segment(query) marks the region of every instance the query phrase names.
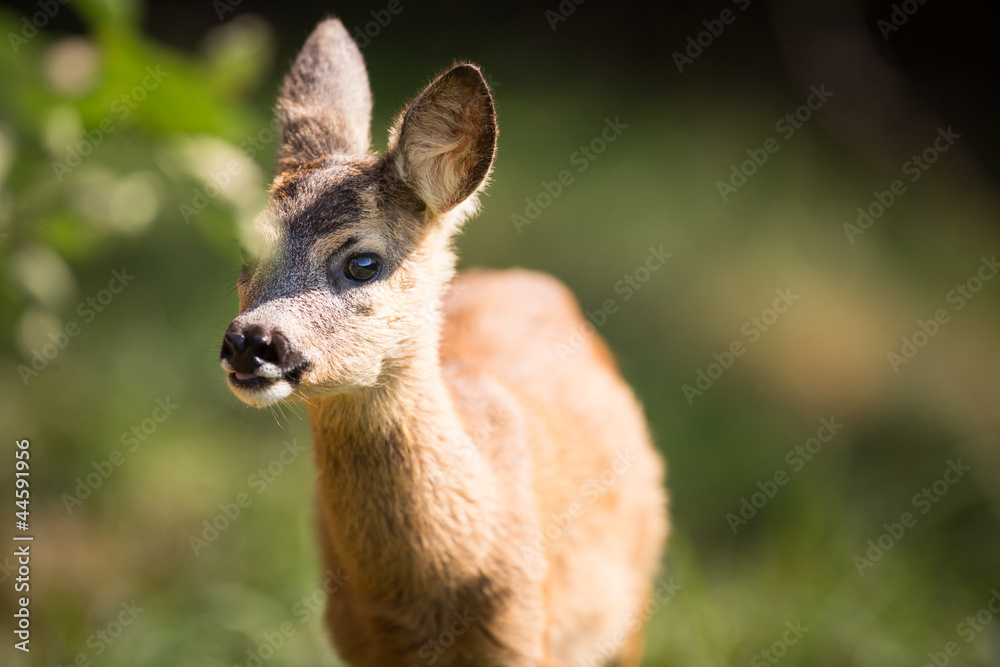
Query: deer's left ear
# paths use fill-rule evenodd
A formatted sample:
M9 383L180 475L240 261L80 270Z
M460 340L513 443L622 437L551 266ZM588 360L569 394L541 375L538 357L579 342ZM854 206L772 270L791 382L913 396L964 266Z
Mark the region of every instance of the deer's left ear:
M494 104L487 84L478 68L468 63L455 66L432 82L408 107L397 122L390 137L387 157L401 179L411 186L429 208L436 213L444 213L456 207L475 193L484 184L492 165L496 148L497 128Z

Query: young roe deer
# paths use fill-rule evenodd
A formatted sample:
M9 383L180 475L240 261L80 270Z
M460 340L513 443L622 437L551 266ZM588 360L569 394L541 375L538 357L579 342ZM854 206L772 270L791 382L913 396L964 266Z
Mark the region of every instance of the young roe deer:
M455 280L452 239L472 212L492 165L498 133L492 96L477 66L461 63L437 78L399 115L384 156L370 154L371 94L362 55L338 19L319 23L283 83L277 108L283 138L270 203L257 222L265 243L256 261L246 261L238 283L240 313L225 333L220 360L235 395L255 407L299 399L307 404L318 476L318 520L325 568L344 573L344 585L327 603L326 621L337 651L350 664L360 666L454 665L517 666L638 665L642 648L643 604L649 600L667 529L662 461L652 448L640 407L596 334L564 362L555 347L585 322L569 290L551 276L524 270L468 272ZM611 641L618 656L597 652Z

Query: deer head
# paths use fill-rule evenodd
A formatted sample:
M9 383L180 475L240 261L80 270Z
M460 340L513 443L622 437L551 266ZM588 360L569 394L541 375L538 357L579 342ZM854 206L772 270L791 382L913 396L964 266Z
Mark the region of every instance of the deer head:
M385 156L369 153L372 101L362 54L338 19L321 22L311 35L284 82L277 107L282 143L269 203L256 222L259 242L246 253L238 285L240 313L226 329L220 359L233 392L243 401L257 407L296 397L322 396L381 385L414 359L436 355L440 299L455 269L449 239L476 207L476 195L486 180L494 158L497 130L492 94L477 66L459 63L432 81L400 114L391 131Z

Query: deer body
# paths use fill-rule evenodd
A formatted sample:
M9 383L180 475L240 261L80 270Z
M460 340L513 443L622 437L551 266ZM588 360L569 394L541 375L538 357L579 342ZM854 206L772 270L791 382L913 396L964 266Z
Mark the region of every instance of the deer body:
M640 408L596 334L563 361L555 349L585 322L570 292L553 278L529 271L471 272L454 279L453 235L471 211L492 163L496 133L492 98L477 68L460 64L436 80L404 111L383 158L367 155L370 94L359 52L338 20L327 20L311 36L285 84L279 109L284 141L270 206L260 221L266 243L240 280L241 313L226 333L221 360L234 393L253 406L300 398L308 405L318 477L317 512L322 553L327 569L344 573L344 584L328 602L326 621L338 652L352 665L564 666L600 663L597 643L618 642L618 655L605 655L606 664L637 665L641 652L641 606L649 597L667 528L661 461L651 446Z

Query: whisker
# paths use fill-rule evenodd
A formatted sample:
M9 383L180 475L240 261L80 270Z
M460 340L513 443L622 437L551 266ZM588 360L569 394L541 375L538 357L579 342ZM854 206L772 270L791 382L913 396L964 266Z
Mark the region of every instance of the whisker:
M268 406L269 410L276 423L282 431L285 431L284 426L282 425L274 408L274 405Z

